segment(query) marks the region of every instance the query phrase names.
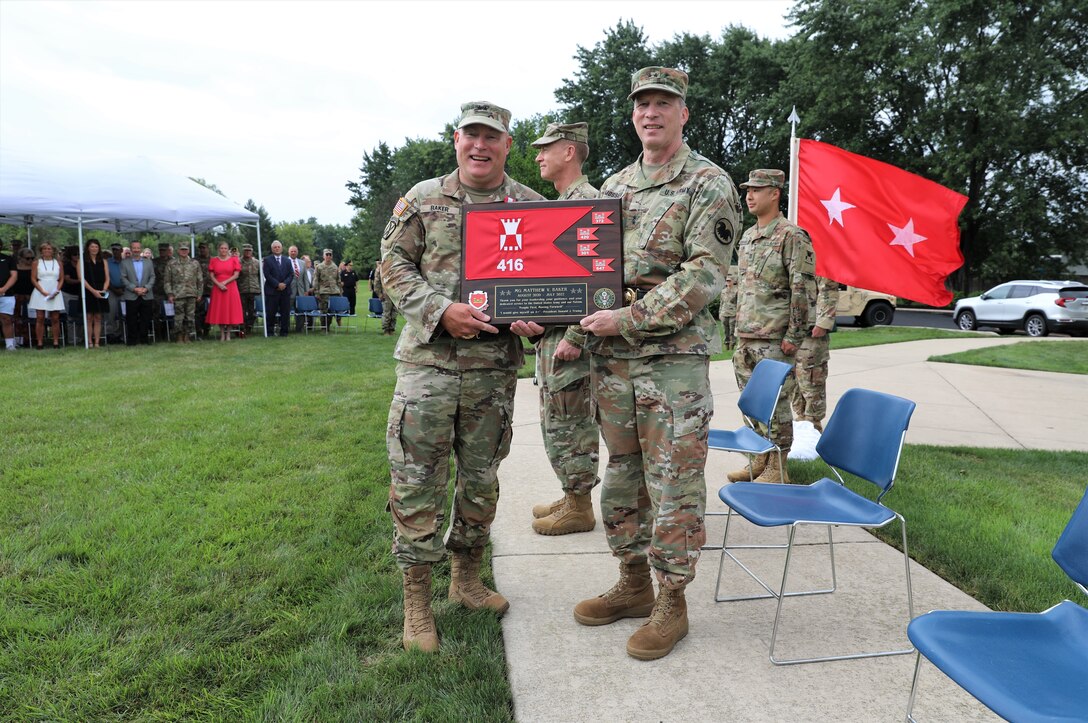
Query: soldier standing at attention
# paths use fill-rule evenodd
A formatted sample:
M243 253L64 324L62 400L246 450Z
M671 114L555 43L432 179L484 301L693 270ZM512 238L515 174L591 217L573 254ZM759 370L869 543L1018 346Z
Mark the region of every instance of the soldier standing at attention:
M737 341L733 362L738 388L743 390L758 362L766 357L790 363L809 330L809 299L807 287L814 282L814 252L808 234L783 216L780 209L782 190L785 186L785 173L776 169L756 169L741 187L746 190L746 205L758 222L745 232L738 247L738 275L735 330ZM792 373L787 379L775 410L768 436L782 451L783 459L787 456L793 441L792 417L789 404L795 382ZM774 451L754 458L751 472L757 482L788 482L787 470L779 467L779 457ZM751 480L749 469L745 467L727 475L730 481Z
M320 311L322 315L322 322L325 333L329 333L330 319L328 315L329 297L335 295L341 295L342 287L339 268L333 261L333 250L326 248L323 252L323 261L314 267L313 291L318 301Z
M397 202L382 239L381 277L384 290L408 321L395 350L397 381L388 419L387 442L391 475L389 506L395 527L392 552L403 575L404 605L403 646L433 653L440 647L431 606L431 570L449 551L451 560L449 599L472 610L489 609L501 614L510 606L502 595L485 587L480 577L480 568L498 498L497 466L509 453L516 374L524 362L521 341L514 333L491 326L489 315L461 302L461 207L467 203L542 200L542 196L505 175L504 166L512 144L509 111L486 101L464 103L454 138L457 167L451 174L419 183ZM451 450L456 464L455 497L447 543L443 538Z
M590 493L598 482L599 432L591 407L589 381L589 354L581 352L585 342L585 334L579 325L559 326L548 327L537 345L541 429L546 452L562 487L563 497L554 502L534 506L532 527L538 534L559 535L593 530L595 523ZM549 124L543 136L531 144L539 149L536 159L542 179L552 182L559 194L558 200L595 199L599 194L582 172L582 166L588 156L588 125L583 122L570 124Z
M253 254L253 246L247 243L242 246L241 268L237 282L242 304L244 324L242 334L243 338L249 335L256 320L256 312L255 301L260 296L261 290L260 263Z
M390 297L384 291L380 267L373 271L370 283L372 291L382 304L381 325L382 335L393 335L396 329L397 309Z
M822 421L826 414L826 382L828 374L830 331L834 330L839 291L838 283L817 275L807 287L810 309L814 316L814 322L795 355L795 369L796 383L791 399L794 416L798 421L809 421L818 431L823 432Z
M696 565L704 540L705 478L708 432L714 405L708 375L710 355L721 350L720 333L707 305L719 295L740 225L738 194L728 174L683 142L683 128L690 115L685 102L688 78L684 71L650 66L632 75L633 124L644 149L638 160L603 183L601 197L622 198L624 279L630 306L595 312L581 321L591 356L591 379L609 459L602 487L601 512L610 549L620 561L620 580L603 595L580 602L573 611L578 623L601 626L625 617L650 617L627 641L627 654L644 661L664 657L688 632L685 586L694 578ZM656 599L650 577L651 565L660 587Z
M728 270L726 278L726 284L719 300L719 318L723 326L723 340L725 348L732 350L735 346L735 333L736 301L737 265L731 265Z
M199 262L190 257L190 248L188 242L178 243L178 256L166 265L164 288L167 300L174 304L175 316L175 335L178 343L188 343L191 335L195 335L195 314L197 303L202 297L204 286L204 272Z

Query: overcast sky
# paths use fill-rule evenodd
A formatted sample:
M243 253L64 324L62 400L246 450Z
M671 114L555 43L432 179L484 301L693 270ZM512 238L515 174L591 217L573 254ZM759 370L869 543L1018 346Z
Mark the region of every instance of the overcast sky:
M362 155L383 140L396 147L407 137L435 137L466 100L488 99L509 108L517 119L559 108L553 91L574 74L577 46L592 47L620 20L632 19L654 44L682 32L716 35L729 24L746 25L763 37L782 38L790 34L784 17L793 3L781 0L642 1L638 0L423 2L163 1L123 2L0 0L0 147L46 156L144 155L181 174L208 179L239 204L252 197L278 222L316 216L321 223L347 223L351 216L344 182L357 178Z

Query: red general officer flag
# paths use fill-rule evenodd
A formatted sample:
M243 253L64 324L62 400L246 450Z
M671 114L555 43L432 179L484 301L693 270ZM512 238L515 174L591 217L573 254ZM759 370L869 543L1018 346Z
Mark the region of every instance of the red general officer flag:
M947 276L964 264L959 245L958 217L968 197L902 169L820 142L804 139L799 142L797 206L797 224L809 232L814 244L817 274L841 283L890 294L937 307L950 303L953 295L944 286Z

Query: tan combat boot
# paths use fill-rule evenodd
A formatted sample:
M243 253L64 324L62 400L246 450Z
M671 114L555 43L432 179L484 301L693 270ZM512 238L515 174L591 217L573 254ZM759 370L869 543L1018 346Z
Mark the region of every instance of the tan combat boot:
M450 600L461 604L471 610L490 609L501 615L509 608L509 602L500 594L486 587L480 579L480 570L484 548L480 547L466 552L451 552L451 582L448 595Z
M671 590L662 587L654 605L649 620L645 623L629 638L626 649L629 655L639 660L654 660L668 655L676 644L688 634L687 606L683 588Z
M562 506L566 499L565 495L564 497L549 503L533 505L532 512L534 519L539 519L551 515Z
M771 454L766 466L758 477L753 481L763 483L789 483L788 473L785 466L779 464L779 456L776 454ZM787 456L788 450L783 449L782 454L783 459Z
M654 594L648 562L644 560L637 563L620 563L620 580L604 594L579 602L574 609L574 616L577 622L589 626L609 624L623 618L648 616L653 608L654 602Z
M742 468L728 474L727 479L731 482L746 481L750 481L759 476L763 471L767 464L767 460L771 453L764 453L753 458L752 462L751 471L747 465Z
M414 648L427 653L437 652L439 648L439 640L437 635L435 622L431 608L431 565L420 564L412 566L404 572L403 581L404 612L403 645L406 651Z
M562 501L561 506L548 516L533 520L532 527L535 532L544 535L559 535L590 531L595 527L595 519L592 507L592 500L590 494L578 495L567 493Z

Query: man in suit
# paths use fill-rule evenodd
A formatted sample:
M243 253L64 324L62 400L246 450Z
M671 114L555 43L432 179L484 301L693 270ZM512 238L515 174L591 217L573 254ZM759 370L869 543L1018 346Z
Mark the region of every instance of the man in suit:
M275 328L273 322L275 316L279 314L279 335L285 337L288 333L293 280L292 266L289 261L282 253L282 244L278 241L274 241L271 246L272 254L263 258L262 270L264 278L265 316L266 334L273 337Z
M155 303L153 289L156 278L154 266L150 260L142 258L142 244L135 240L131 245L131 257L122 260L121 268L124 290L122 299L125 303L126 311L127 344L131 346L138 343L149 344L148 331L154 312Z
M292 246L288 248L289 261L293 276L291 286L292 304L294 297L310 295L311 287L311 273L304 258L299 256L297 246ZM295 323L295 332L302 333L304 323L309 327L312 323L312 319L306 319L301 315L296 314Z

